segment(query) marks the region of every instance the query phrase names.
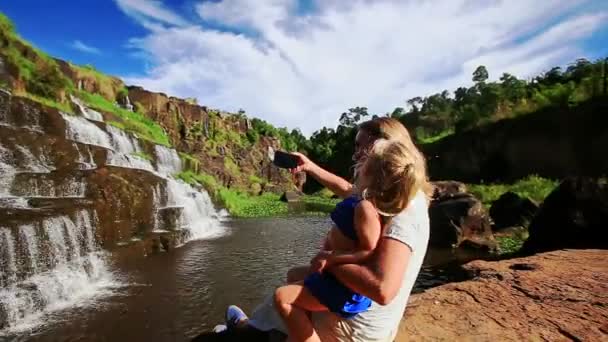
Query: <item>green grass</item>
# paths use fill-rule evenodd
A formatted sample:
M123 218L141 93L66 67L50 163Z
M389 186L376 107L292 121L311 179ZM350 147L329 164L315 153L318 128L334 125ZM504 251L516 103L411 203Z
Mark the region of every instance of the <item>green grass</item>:
M287 203L280 201L280 195L272 193L264 193L258 196L251 195L245 191L225 188L212 176L204 173L198 173L188 170L174 176L192 185L201 185L208 191L211 196L231 213L234 217L247 218L263 217L284 216L290 214L289 207ZM300 215L325 215L333 210L338 200L325 197L310 195L302 196L302 201L305 205L305 210L296 214Z
M184 164L186 169L194 171L196 174L199 170L200 166L200 162L198 159L191 155L181 152L179 152L180 159L181 159L183 164Z
M261 184L259 185L267 183L267 181L255 175L250 175L248 178L249 182L254 183Z
M97 94L92 94L82 91L77 92L78 97L84 101L86 105L94 109L115 114L118 117L123 120L120 124L121 128L134 133L140 138L154 142L154 143L166 146L171 146L168 137L160 125L140 113L129 111L118 106L106 99L102 96ZM115 121L113 121L113 125L118 126Z
M212 196L216 196L221 187L217 180L211 175L204 173L198 173L188 170L175 175L175 177L182 180L187 183L193 185L198 184L203 186Z
M513 184L471 184L467 185L470 192L476 196L484 205L488 206L506 192L511 191L523 197L527 197L539 203L540 203L559 185L558 181L544 178L538 176L532 175Z
M224 160L224 166L227 171L232 175L236 177L240 176L241 172L240 168L238 166L233 159L227 156L226 156Z
M24 93L26 94L22 94L24 98L25 97L32 100L40 103L45 106L54 108L66 113L73 114L73 110L72 109L69 105L55 101L55 100L40 96L28 93Z
M517 252L523 245L526 239L516 236L500 236L495 238L498 244L498 254L509 254Z
M455 133L453 128L442 132L438 134L431 136L427 136L423 134L417 135L417 141L421 144L428 144L433 143L442 139Z
M266 217L287 215L289 211L287 203L280 201L280 196L273 193L267 193L257 196L251 196L246 193L230 189L222 188L219 192L219 198L231 214L236 217L250 218L257 217Z
M136 156L140 158L148 161L152 161L154 159L150 155L144 152L136 152L131 154L134 156Z
M334 209L336 204L341 200L339 199L333 199L331 198L312 195L307 195L302 197L302 201L306 204L306 213L330 213Z

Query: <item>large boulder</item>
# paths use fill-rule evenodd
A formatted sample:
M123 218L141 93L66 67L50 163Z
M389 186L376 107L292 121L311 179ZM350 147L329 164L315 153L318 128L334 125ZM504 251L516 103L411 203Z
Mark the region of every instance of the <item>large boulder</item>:
M529 231L530 236L523 246L522 253L532 253L567 248L595 248L608 249L608 179L578 178L570 178L565 180L546 198L539 211L530 224Z
M498 262L474 261L464 266L467 272L473 279L444 285L412 295L395 342L418 341L606 341L608 336L608 274L606 270L607 250L563 250L549 252L523 258L503 260Z
M492 229L496 231L512 227L526 227L538 210L538 204L528 198L522 197L513 192L506 192L493 202L489 212L490 216L494 222Z
M289 203L299 202L302 195L299 193L295 191L285 191L280 198L281 201Z
M438 247L473 247L491 250L496 249L496 243L491 228L491 221L481 202L472 195L468 193L460 193L440 200L433 200L430 205L429 210L431 230L430 233L430 245Z
M467 188L465 184L461 182L453 181L436 181L431 183L434 189L433 198L435 200L441 200L451 198L463 193L467 193Z

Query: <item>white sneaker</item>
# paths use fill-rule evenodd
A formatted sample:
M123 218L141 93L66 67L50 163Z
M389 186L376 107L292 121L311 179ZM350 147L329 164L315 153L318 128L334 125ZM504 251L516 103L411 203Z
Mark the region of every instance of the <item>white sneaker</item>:
M224 324L219 324L214 327L212 331L215 333L220 333L227 330L227 326Z
M226 324L228 328L232 328L237 326L241 321L246 320L248 319L247 315L244 313L242 309L235 305L231 305L227 308L226 313Z

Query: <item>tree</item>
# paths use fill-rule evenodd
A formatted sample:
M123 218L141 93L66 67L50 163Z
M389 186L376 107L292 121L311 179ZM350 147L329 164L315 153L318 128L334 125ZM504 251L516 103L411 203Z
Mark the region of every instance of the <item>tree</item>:
M504 95L509 101L514 102L518 101L526 96L526 85L525 81L519 80L514 76L508 73L503 73L500 79L502 91Z
M484 83L489 77L488 71L487 70L485 66L481 65L476 68L476 69L473 73L473 79L472 77L473 82L478 83Z
M397 118L397 119L402 117L406 113L403 107L397 107L388 115L392 118Z
M365 117L369 115L367 107L354 107L356 108L351 108L346 112L342 113L339 120L340 124L349 127L353 127Z
M411 107L411 112L414 113L418 113L420 110L420 106L422 105L423 101L424 100L420 97L418 96L407 100L407 104Z

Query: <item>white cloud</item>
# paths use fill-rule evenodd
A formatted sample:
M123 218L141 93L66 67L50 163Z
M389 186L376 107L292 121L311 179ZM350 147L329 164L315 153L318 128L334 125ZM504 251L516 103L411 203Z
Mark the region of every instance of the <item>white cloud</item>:
M317 0L315 12L297 16L297 4L291 0L226 0L219 2L204 2L195 7L203 22L202 26L157 28L145 37L132 40L132 45L149 56L154 67L144 76L126 78L127 82L182 97L197 97L200 103L213 107L236 111L242 107L251 115L265 119L276 125L301 128L307 134L323 126L335 126L341 112L353 106L368 106L371 112L384 113L404 104L406 99L470 84L471 73L480 63L487 66L494 80L507 71L524 78L584 55L579 46L581 40L605 24L608 11L574 15L568 14L584 5L585 1L551 0L533 2L527 1L497 1L445 0L431 2L376 0L345 1L331 0ZM207 28L207 24L239 30L244 33L223 32Z
M162 2L158 0L115 0L116 3L123 12L136 20L145 27L152 30L163 29L161 24L165 24L177 26L184 26L188 24L188 22L180 16L164 6Z
M79 40L74 40L70 45L72 48L85 53L94 54L101 54L101 52L99 49L92 46L86 44Z

